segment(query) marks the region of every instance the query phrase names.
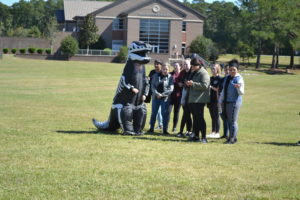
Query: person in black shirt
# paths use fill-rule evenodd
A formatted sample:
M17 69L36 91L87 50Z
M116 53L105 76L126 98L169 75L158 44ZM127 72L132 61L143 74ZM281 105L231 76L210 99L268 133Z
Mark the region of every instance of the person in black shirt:
M212 121L212 133L206 136L209 138L220 138L219 130L220 130L219 110L218 107L219 87L220 87L221 77L219 76L220 70L220 65L218 64L214 64L211 68L212 75L210 78L210 103L207 104L210 114Z

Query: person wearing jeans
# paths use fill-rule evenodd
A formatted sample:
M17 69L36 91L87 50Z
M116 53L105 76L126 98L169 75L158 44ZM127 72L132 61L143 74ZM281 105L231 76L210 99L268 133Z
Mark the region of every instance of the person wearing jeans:
M222 106L222 108L228 122L230 135L225 143L228 144L233 144L237 142L238 125L237 120L238 120L238 116L242 102L242 96L244 93L244 82L243 78L238 72L239 65L238 60L234 59L229 62L229 73L230 75L225 77L223 89L221 93L219 101Z
M155 74L152 81L151 85L152 95L152 110L150 122L150 128L148 132L153 133L156 119L157 112L161 107L161 111L163 120L163 134L169 134L168 131L168 125L170 116L170 112L169 108L170 104L170 96L174 88L174 85L173 78L169 73L169 65L168 63L164 63L162 67L162 69L161 73Z

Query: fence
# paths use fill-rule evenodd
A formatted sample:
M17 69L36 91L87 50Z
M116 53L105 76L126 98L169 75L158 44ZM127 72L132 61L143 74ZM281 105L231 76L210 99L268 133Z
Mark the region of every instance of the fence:
M110 56L114 57L118 55L119 51L111 50L102 50L86 49L79 49L78 53L75 55L85 56L83 55L92 56Z

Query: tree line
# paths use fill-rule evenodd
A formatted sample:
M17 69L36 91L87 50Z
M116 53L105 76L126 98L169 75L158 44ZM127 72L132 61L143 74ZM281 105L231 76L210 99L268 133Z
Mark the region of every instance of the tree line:
M300 0L236 0L236 4L230 2L218 1L211 3L207 3L203 0L195 0L191 1L185 0L182 3L206 16L204 24L204 37L212 41L214 45L211 49L215 52L217 51L222 54L230 53L234 54L238 54L243 58L248 58L257 55L256 68L260 67L260 55L265 54L273 54L272 67L278 67L278 63L279 55L291 55L290 67L294 67L294 55L300 51ZM55 11L59 9L63 9L63 0L28 0L30 1L21 0L9 7L0 2L0 36L10 36L39 37L48 38L52 36L57 26L55 15Z
M291 55L290 68L294 68L294 55L300 51L300 0L237 0L235 4L230 2L218 1L209 4L202 0L194 0L191 2L184 0L184 4L203 14L207 17L204 24L204 36L212 40L215 44L221 53L229 53L238 54L242 57L249 57L257 55L256 68L260 68L260 56L263 54L269 54L273 55L272 67L277 69L278 65L279 55Z

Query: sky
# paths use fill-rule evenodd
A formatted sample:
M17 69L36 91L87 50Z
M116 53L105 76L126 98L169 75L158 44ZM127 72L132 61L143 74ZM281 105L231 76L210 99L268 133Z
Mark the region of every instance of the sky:
M19 2L19 0L0 0L0 2L6 5L10 6L14 3ZM204 0L208 3L211 3L215 1L216 0ZM223 0L226 2L233 2L233 3L237 0Z

